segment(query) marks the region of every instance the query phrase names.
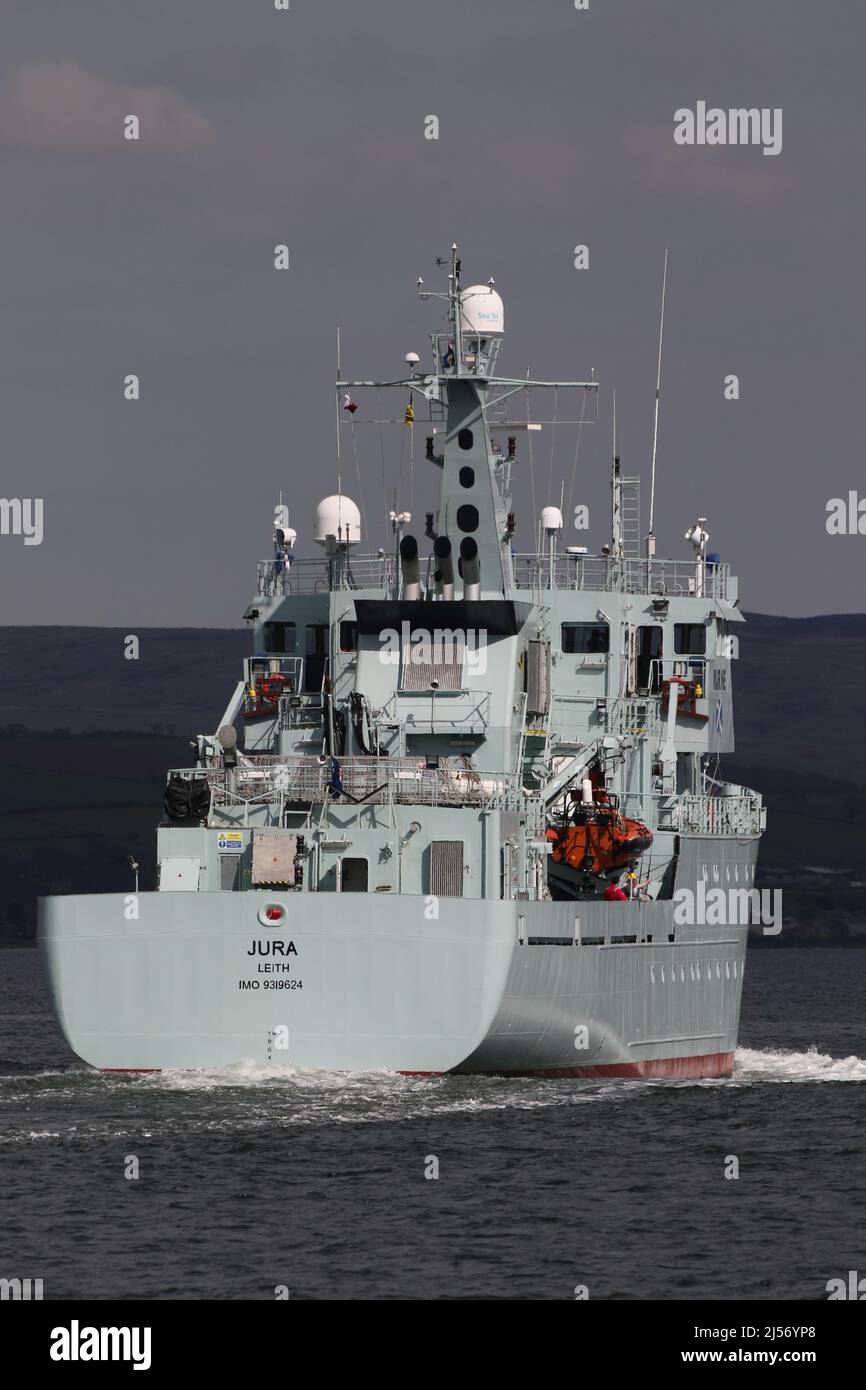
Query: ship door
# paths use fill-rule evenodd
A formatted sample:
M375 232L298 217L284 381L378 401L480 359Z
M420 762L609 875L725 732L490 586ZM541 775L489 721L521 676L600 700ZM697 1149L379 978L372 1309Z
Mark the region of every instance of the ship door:
M627 624L627 694L632 697L637 691L637 627L633 624Z
M663 653L663 627L654 625L648 625L637 628L636 682L638 693L657 693L660 687L662 657Z
M341 892L361 892L366 893L368 889L368 862L366 858L354 857L343 857L341 861Z
M328 639L329 629L327 624L309 624L306 628L306 657L304 671L304 691L308 693L319 693L322 687L328 654Z

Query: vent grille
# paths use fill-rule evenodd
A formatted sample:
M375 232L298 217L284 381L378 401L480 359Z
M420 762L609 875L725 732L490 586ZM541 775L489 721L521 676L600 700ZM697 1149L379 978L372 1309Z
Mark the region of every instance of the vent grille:
M423 640L404 647L402 656L401 689L411 691L432 689L432 682L437 680L439 690L462 690L462 681L465 649L463 644L451 639L448 630L436 639Z
M538 715L548 715L550 708L550 677L551 651L549 642L541 639L529 640L526 653L526 674L527 712Z
M462 897L464 869L463 856L464 845L462 840L433 840L431 844L431 852L430 891L432 895Z

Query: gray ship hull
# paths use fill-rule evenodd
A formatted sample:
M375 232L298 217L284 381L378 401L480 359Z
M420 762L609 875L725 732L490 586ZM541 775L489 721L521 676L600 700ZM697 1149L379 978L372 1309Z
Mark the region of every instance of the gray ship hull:
M674 904L567 903L441 899L438 919L427 920L424 897L356 895L348 902L328 894L284 895L287 917L277 930L262 925L258 915L274 894L203 892L53 897L40 902L39 942L53 1007L66 1040L82 1061L111 1071L224 1067L242 1060L346 1071L386 1070L416 1074L465 1073L693 1077L729 1075L736 1046L748 927L681 926L674 923Z

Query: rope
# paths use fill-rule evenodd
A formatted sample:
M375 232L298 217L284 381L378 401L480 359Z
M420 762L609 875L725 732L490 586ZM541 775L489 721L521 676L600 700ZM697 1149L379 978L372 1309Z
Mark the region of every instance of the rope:
M526 389L526 411L528 446L531 493L531 504L532 522L535 533L534 547L537 559L539 546L538 537L538 521L535 485L535 471L532 434L528 427L530 422L530 402L531 388Z
M409 460L410 474L409 489L410 493L409 502L409 511L414 513L414 451L415 423L414 417L409 427L410 441L410 455ZM410 390L409 403L414 408L414 393Z
M573 500L580 446L584 421L584 417L587 393L585 390L582 395L581 408L581 417L578 425L578 429L576 439L576 444L568 506L568 517L573 519Z
M381 392L377 387L376 394L376 410L378 422L378 430L380 453L383 504L384 510L383 515L385 530L384 534L387 535L388 517L386 471L383 431L383 423L381 405Z
M554 456L557 425L558 407L558 388L554 388L554 408L551 432L550 460L549 475L548 497L547 502L553 504L553 490Z
M395 490L395 510L401 507L400 494L402 490L403 472L406 439L405 438L407 432L405 427L400 431L401 437L401 443L397 487Z
M352 414L350 427L358 487L359 499L359 503L363 527L365 538L368 531L366 518L366 514L357 446L354 419Z

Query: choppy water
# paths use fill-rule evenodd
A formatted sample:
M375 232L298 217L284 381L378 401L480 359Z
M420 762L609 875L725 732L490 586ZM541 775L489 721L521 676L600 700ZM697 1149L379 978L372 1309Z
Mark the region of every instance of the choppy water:
M217 1071L108 1076L83 1067L69 1054L49 1015L34 951L0 951L0 1276L43 1278L46 1297L272 1298L276 1285L287 1285L293 1298L571 1298L576 1284L588 1285L591 1298L823 1298L827 1279L866 1266L866 951L776 950L749 954L740 1049L730 1081L663 1082L401 1077L388 1074L346 1075L242 1064ZM739 1179L723 1177L729 1154L739 1159ZM123 1177L130 1156L138 1160L139 1178ZM424 1178L437 1159L439 1180Z

